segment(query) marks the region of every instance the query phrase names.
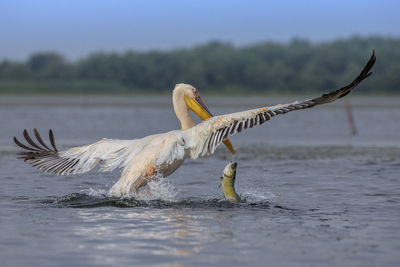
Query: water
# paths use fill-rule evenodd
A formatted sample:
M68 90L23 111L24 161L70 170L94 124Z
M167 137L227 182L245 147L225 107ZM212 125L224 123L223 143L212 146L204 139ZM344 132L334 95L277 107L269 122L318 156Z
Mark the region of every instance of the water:
M280 116L257 128L238 134L231 139L237 151L238 166L236 187L243 199L242 203L234 204L224 201L219 186L219 177L230 158L226 149L222 147L212 157L186 161L182 167L164 181L150 185L151 198L107 198L106 193L119 176L119 172L105 173L92 172L75 176L57 176L42 174L16 158L17 147L11 143L12 136L21 137L22 130L36 127L43 134L51 127L54 131L58 147L64 148L93 142L101 138L133 138L178 128L179 124L173 113L169 98L128 97L10 97L0 96L0 257L2 266L155 266L229 266L233 265L260 266L398 266L400 257L400 99L349 98L354 105L354 115L360 135L351 137L342 102ZM268 104L285 103L289 99L226 99L206 99L213 114L220 114Z

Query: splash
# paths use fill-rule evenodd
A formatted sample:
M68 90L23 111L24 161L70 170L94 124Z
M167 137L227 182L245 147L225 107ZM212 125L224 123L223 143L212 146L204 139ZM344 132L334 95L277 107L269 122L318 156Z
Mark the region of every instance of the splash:
M136 192L133 192L121 198L133 198L140 201L147 201L158 200L172 202L176 202L176 196L178 195L179 191L175 188L173 184L169 182L164 179L158 179L160 180L150 182L145 186L141 188Z
M270 192L262 192L254 190L248 190L250 191L242 192L240 195L240 196L245 202L250 203L261 203L270 202L277 197L276 195Z
M183 199L178 197L179 192L174 185L165 179L150 182L144 187L137 192L131 193L122 197L109 196L109 188L97 189L99 188L91 188L83 190L79 193L72 193L62 197L57 198L52 201L44 201L44 204L49 204L57 207L90 208L109 206L127 208L142 207L165 208L230 208L276 208L283 209L279 204L277 207L273 200L278 197L270 192L266 192L249 189L240 194L241 200L237 203L232 203L223 198L207 197L209 198L191 198Z
M81 190L81 192L89 196L97 198L103 198L107 197L108 193L108 189L96 189L91 188L87 189Z
M179 192L172 183L163 178L158 180L149 182L147 185L141 188L136 192L132 192L126 195L119 197L113 196L110 192L108 188L104 189L95 189L91 188L83 190L82 189L82 193L91 197L98 198L103 198L122 199L126 200L129 199L133 199L139 201L147 201L158 200L172 202L176 201L176 197Z
M62 197L57 198L53 201L49 202L47 200L44 204L49 204L54 205L57 207L90 208L106 206L123 207L123 208L130 207L141 207L145 206L162 207L166 205L170 205L179 201L175 199L178 194L178 192L171 183L164 181L159 181L157 182L151 182L143 188L137 192L121 197L110 196L108 188L104 189L95 189L91 188L83 190L79 193L72 193Z

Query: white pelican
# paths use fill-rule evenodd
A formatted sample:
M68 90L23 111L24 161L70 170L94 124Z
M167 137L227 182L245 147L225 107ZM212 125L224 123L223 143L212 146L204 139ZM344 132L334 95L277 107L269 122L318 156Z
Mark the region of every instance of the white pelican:
M193 86L186 84L177 84L173 91L173 104L176 115L181 124L181 129L159 134L151 135L140 139L128 140L121 140L103 139L95 143L78 147L74 147L64 151L57 151L52 130L49 131L50 147L44 143L37 130L32 130L38 142L34 142L25 129L23 134L29 145L24 145L14 137L15 143L26 150L17 154L23 159L41 171L64 175L84 173L93 169L97 164L102 163L100 171L110 171L119 167L123 169L120 179L113 185L109 192L112 196L120 196L125 195L145 185L152 180L167 176L176 170L183 162L188 157L195 159L200 156L206 156L212 154L220 143L224 142L231 152L235 152L228 138L229 136L265 122L279 114L284 114L291 111L303 109L331 102L346 95L364 79L371 74L370 70L376 59L374 51L372 56L360 74L353 82L346 86L316 98L287 104L283 104L213 117L200 97L199 93ZM196 125L189 113L190 109L204 121Z

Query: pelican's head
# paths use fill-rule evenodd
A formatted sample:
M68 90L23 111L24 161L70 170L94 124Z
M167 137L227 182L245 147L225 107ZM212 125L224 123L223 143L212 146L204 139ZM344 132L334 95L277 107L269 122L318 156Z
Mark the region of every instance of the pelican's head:
M177 102L181 102L182 98L183 98L186 108L191 110L203 121L213 117L213 116L200 96L199 92L192 85L180 83L175 86L173 94L174 106L176 114L178 115L177 109L179 109ZM235 151L229 139L225 139L223 142L231 152L233 154L235 154Z

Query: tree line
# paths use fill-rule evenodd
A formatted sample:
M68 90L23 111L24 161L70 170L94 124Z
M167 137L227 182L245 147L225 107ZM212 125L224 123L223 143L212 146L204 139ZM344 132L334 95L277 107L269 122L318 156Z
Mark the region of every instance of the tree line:
M4 60L0 63L0 93L138 93L169 93L176 83L184 82L192 84L201 91L220 93L226 92L241 94L301 94L333 90L350 82L359 73L375 48L377 56L377 62L373 69L374 75L363 84L363 93L379 94L400 93L400 39L377 37L353 37L348 39L321 43L312 43L306 40L295 39L287 43L266 42L242 47L238 47L222 42L211 42L188 49L179 49L167 51L152 51L146 52L128 51L124 53L95 53L74 62L67 61L62 55L50 52L36 53L23 62Z

